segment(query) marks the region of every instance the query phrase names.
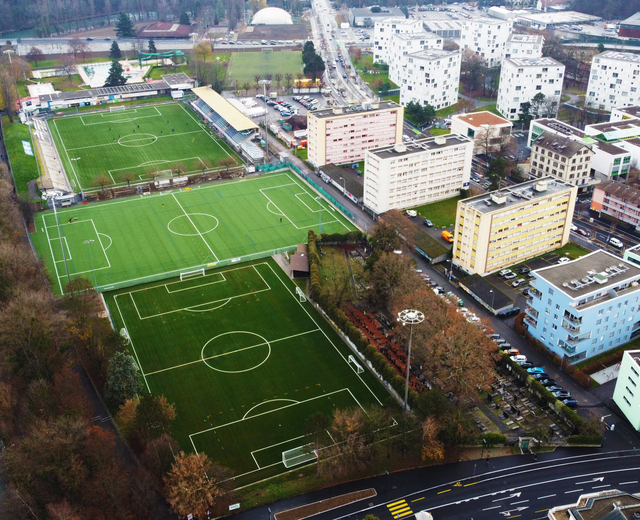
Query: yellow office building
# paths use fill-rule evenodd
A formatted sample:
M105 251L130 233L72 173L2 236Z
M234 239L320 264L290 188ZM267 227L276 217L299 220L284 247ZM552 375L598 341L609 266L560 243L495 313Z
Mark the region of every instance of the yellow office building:
M453 263L469 273L482 275L500 270L565 245L568 241L577 192L577 187L567 182L548 176L458 202L454 234Z

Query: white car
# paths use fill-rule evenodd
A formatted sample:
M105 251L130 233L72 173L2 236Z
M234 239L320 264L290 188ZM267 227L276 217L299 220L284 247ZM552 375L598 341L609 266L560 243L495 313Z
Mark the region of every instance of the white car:
M417 212L414 210L406 210L405 213L408 216L412 218L416 217L417 216Z
M557 262L557 264L564 264L570 262L570 259L566 257L561 257Z

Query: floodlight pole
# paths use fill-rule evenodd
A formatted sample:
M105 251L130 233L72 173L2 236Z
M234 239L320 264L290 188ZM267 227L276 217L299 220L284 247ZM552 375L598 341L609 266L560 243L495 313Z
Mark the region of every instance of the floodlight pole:
M93 274L94 280L94 285L97 292L97 286L96 275L93 263L92 258L91 244L94 243L94 240L90 239L91 240L87 240L83 241L83 244L85 244L89 246L89 250L90 256L91 266Z
M398 321L403 325L410 324L410 334L408 346L407 365L406 371L405 392L403 406L403 416L404 418L402 435L403 455L406 450L405 442L406 426L407 405L408 399L408 390L410 374L411 351L412 345L412 333L413 325L423 322L425 317L423 313L417 310L407 309L398 313Z
M271 82L268 80L260 80L259 83L263 85L263 98L265 109L265 114L264 121L265 131L266 153L266 158L265 163L269 162L269 154L268 131L268 117L267 119L268 114L266 90L267 85L270 85Z
M494 313L495 315L494 304L495 297L495 293L492 288L490 291L491 294L492 292L492 302L491 309Z
M340 179L343 180L343 194L346 198L346 182L344 177L342 176L340 176Z

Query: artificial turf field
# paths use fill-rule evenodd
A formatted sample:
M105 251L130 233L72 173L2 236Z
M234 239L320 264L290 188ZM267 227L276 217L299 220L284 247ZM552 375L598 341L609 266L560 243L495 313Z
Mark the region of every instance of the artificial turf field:
M244 83L248 83L253 86L255 85L255 76L259 74L264 79L267 74L274 76L279 73L285 76L288 72L295 78L297 73L301 73L303 69L302 62L302 55L301 51L283 51L279 52L235 52L231 54L227 75L231 81L238 81L241 88ZM272 79L272 87L276 86L275 80Z
M214 169L217 161L224 157L231 157L240 165L238 157L223 141L210 132L194 113L182 103L171 103L159 105L132 108L128 107L123 111L88 113L49 119L49 129L70 182L76 192L96 187L95 180L100 173L106 175L110 181L107 185L126 184L126 179L138 181L153 178L161 171L165 177L171 169L181 169L180 175Z
M177 417L172 426L173 434L184 450L205 452L217 463L232 469L238 486L286 471L282 452L302 447L306 418L315 413L332 414L335 409L380 405L389 396L383 386L367 369L361 372L348 360L351 352L308 302L301 302L294 285L272 258L216 269L184 280L174 279L106 293L105 298L117 330L126 329L146 387L152 394L163 395L176 406Z
M265 257L286 249L294 249L298 243L306 242L309 229L330 233L354 230L353 226L324 200L316 196L293 172L281 172L248 179L207 185L62 209L57 212L60 234L53 211L40 212L35 219L35 231L31 237L39 257L44 260L55 292L62 294L67 280L65 255L70 277L82 276L89 279L100 292L178 275L194 269L217 266Z

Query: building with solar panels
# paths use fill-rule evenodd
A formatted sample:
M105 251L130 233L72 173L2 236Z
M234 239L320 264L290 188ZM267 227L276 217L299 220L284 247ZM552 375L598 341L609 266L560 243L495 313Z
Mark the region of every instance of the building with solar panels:
M251 139L258 133L259 127L241 112L210 87L198 87L191 90L197 97L189 102L190 106L206 121L209 126L214 129L237 151L253 163L262 162L264 154L260 148L252 143Z

